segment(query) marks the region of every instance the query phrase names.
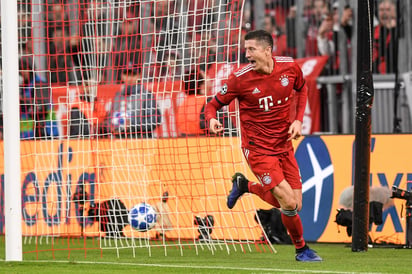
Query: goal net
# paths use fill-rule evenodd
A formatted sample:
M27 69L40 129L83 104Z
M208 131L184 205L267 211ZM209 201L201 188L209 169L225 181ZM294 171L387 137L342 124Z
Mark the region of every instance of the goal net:
M236 105L230 105L217 113L226 130L218 136L208 134L204 119L204 104L220 89L221 83L238 64L243 0L164 0L140 1L134 0L56 1L28 0L19 2L19 30L21 127L22 199L24 253L37 253L37 257L63 249L71 256L78 250L131 249L157 247L165 248L208 247L213 252L216 248L231 251L274 250L266 245L261 228L255 217L255 208L269 208L267 205L247 193L231 211L226 207L226 199L231 187L231 176L238 170L254 180L241 155ZM155 220L145 219L134 211L141 202L150 205L156 212ZM140 232L135 227L146 221L150 229ZM4 210L0 222L0 232L4 233Z

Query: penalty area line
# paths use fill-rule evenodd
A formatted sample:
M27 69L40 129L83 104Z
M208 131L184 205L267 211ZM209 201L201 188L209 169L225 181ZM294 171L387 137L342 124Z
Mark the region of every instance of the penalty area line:
M217 266L209 266L187 265L165 264L156 264L134 263L110 262L77 261L45 260L24 260L21 262L38 263L54 263L89 264L112 265L135 266L149 267L172 268L178 268L199 269L222 270L256 271L275 272L277 273L286 272L296 273L297 271L300 273L314 273L347 274L353 274L357 273L368 274L377 274L380 272L347 272L343 271L321 270L288 269L270 268L259 268L239 267ZM0 261L6 261L1 259Z

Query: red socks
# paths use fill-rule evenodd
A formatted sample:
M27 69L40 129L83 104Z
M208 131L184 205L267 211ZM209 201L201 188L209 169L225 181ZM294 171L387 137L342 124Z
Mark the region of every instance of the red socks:
M270 191L265 191L260 183L250 182L249 181L248 186L249 192L255 194L268 203L273 206L277 208L280 208L280 204Z
M300 216L297 214L293 216L289 216L285 215L282 211L281 217L283 223L289 233L290 236L294 245L295 245L296 249L302 248L305 246L305 242L303 238L303 227L301 221Z
M303 227L301 221L300 216L297 214L293 216L287 216L282 211L281 217L284 225L288 231L294 245L298 249L305 247L305 242L303 238ZM265 191L260 183L252 182L248 182L248 192L255 194L268 203L276 208L280 208L280 205L277 199L273 195L270 191Z

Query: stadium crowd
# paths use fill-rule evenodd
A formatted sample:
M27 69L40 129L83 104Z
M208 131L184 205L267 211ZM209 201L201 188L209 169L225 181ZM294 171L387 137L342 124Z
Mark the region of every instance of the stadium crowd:
M256 26L254 0L245 0L243 15L233 19L243 19L238 28L241 32L229 31L222 35L210 30L218 28L213 11L219 5L219 1L200 0L196 1L172 0L149 1L143 8L138 1L128 1L128 6L111 4L107 1L87 0L70 1L60 0L44 0L44 38L39 40L33 33L32 5L26 1L19 1L20 102L21 116L21 139L50 138L65 135L75 137L92 135L126 137L174 137L204 134L206 130L202 119L202 111L205 102L204 95L212 96L215 92L208 83L210 66L219 61L247 63L244 53L242 39L247 31L261 27L273 34L274 43L273 54L298 58L296 33L305 38L304 57L315 56L328 56L329 60L323 71L323 75L336 75L340 73L341 56L351 57L351 47L353 11L350 5L338 6L351 1L325 0L264 0L265 15L260 26ZM375 0L373 59L373 73L393 73L397 66L397 60L394 56L396 44L397 19L395 0ZM74 103L70 104L65 116L56 117L57 111L52 100L55 87L77 87L79 94ZM173 90L180 89L179 95L165 94L158 96L148 82L172 83ZM234 1L223 8L232 13L239 11L243 1ZM180 32L183 5L188 19L185 35ZM115 90L113 97L100 92L98 86L109 85ZM338 39L346 39L345 48L348 54L341 54ZM176 128L164 128L165 120L176 120ZM303 5L303 18L297 18L297 5ZM297 28L297 20L303 20L305 29ZM68 119L64 132L59 121ZM41 46L45 49L41 56L35 49ZM166 107L167 103L173 105L172 111ZM222 45L229 45L228 49L223 49ZM203 46L202 41L207 41L207 46ZM343 29L344 36L338 34ZM230 123L226 117L225 124Z

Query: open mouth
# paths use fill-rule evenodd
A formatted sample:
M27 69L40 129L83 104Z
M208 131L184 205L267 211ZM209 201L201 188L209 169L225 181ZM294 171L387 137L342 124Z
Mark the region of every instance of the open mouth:
M254 68L256 65L256 61L254 60L249 60L249 62Z

